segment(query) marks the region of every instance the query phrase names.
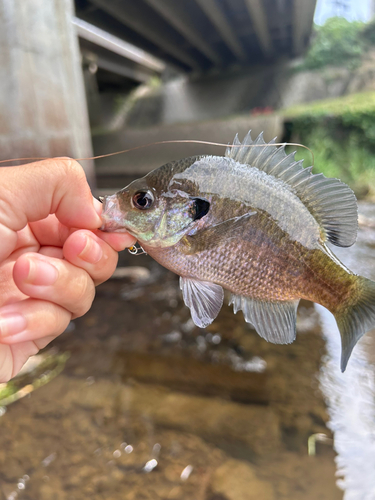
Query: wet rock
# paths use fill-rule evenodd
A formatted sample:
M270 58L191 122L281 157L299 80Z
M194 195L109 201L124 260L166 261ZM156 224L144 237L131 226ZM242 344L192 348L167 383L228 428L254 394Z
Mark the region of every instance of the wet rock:
M317 377L324 345L309 305L301 304L299 315L299 332L296 342L289 347L268 344L245 324L241 315L236 315L225 305L214 324L204 332L189 324L189 311L182 303L177 278L165 272L162 279L144 288L146 294L126 305L120 297L125 280L110 280L100 287L93 309L85 317L76 321L76 330L63 335L54 342L72 353L63 373L46 385L9 407L1 419L0 448L0 491L8 497L24 474L31 476L19 498L35 499L80 500L231 500L223 480L240 473L224 466L234 460L236 467L248 480L246 492L261 485L266 488L259 492L258 500L267 500L267 485L273 486L277 500L342 500L342 493L335 486L334 452L328 446L315 457L306 457L307 436L315 432L326 432L325 423L327 419ZM266 363L265 380L245 371L230 375L231 369L257 357ZM118 357L120 351L129 353L139 364L126 374L123 363L129 359ZM142 470L147 462L156 457L159 466L147 474ZM264 390L262 405L254 404L254 395ZM180 473L189 465L194 468L184 481ZM41 463L54 452L57 457L46 467ZM177 338L167 339L164 334L179 332ZM174 298L179 301L177 307L170 306L168 301ZM221 337L218 344L212 343L217 334ZM161 448L155 456L155 444ZM132 289L138 283L125 285ZM189 357L199 362L190 364ZM167 293L162 292L168 281Z
M125 478L125 473L120 470L116 468L111 472L111 479L116 482L122 482Z
M177 486L173 488L172 488L168 494L167 498L173 500L183 499L182 498L183 490L181 487Z
M82 479L79 475L71 475L66 481L66 485L71 488L75 488L79 486L80 486Z
M106 475L97 475L93 478L92 483L95 487L97 492L101 493L102 492L107 492L109 491L110 483L112 483L111 478Z
M179 481L180 477L181 471L180 467L176 464L177 465L171 465L166 468L164 472L165 476L168 481L173 482Z
M78 477L83 480L95 475L96 471L96 469L94 466L88 465L85 465L81 466L78 473Z
M288 500L292 499L301 500L342 500L343 496L343 492L338 489L334 482L329 479L334 477L335 473L334 458L334 454L331 449L331 455L320 455L316 459L305 454L286 453L281 456L275 456L274 459L268 462L267 467L260 467L258 475L262 474L262 479L274 483L277 500Z
M128 267L117 267L111 278L112 279L129 279L132 283L142 282L146 282L150 279L151 273L149 269L145 267L135 266L130 266Z
M117 365L122 367L122 375L125 380L130 377L142 382L158 384L182 391L191 393L222 397L245 403L259 403L264 404L269 401L269 393L267 385L268 378L266 373L253 372L247 371L241 372L233 370L230 366L222 364L215 364L198 360L192 357L172 356L162 356L154 354L135 352L120 352L117 356Z
M280 447L281 438L279 422L274 410L270 407L257 405L243 405L226 400L196 396L170 391L153 386L138 384L131 386L114 385L103 380L89 387L85 384L78 385L78 381L74 381L74 390L67 391L67 387L73 383L66 378L61 396L64 407L73 403L92 408L105 408L109 419L123 413L131 401L131 408L133 413L147 416L154 424L173 429L180 429L208 439L213 442L220 443L231 441L236 444L248 447L251 453L262 456L268 453L272 453Z
M253 468L250 464L237 460L231 460L227 461L214 472L211 484L211 488L214 494L222 495L226 500L274 500L275 496L272 486L268 483L259 479L255 473Z
M61 482L56 479L52 481L47 483L48 484L44 484L40 487L39 494L39 500L67 500L67 498L61 487Z
M71 463L75 465L80 463L84 463L85 459L85 457L84 455L79 453L74 453L76 454L71 455L70 460Z
M204 400L203 398L175 393L171 393L161 398L161 403L154 408L153 418L158 424L173 428L185 429L189 432L196 434L219 444L229 442L246 445L253 454L260 455L271 453L280 446L280 433L278 419L271 408L265 407L240 405L236 403L215 399Z

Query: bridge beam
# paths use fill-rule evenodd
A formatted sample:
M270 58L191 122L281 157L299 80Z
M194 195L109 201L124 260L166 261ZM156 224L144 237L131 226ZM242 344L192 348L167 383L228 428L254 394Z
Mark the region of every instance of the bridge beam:
M149 40L179 61L196 70L200 70L200 64L182 48L178 47L174 38L170 36L166 30L168 27L167 23L162 22L157 16L153 17L146 15L140 4L133 0L91 0L91 2L129 27Z
M128 67L124 64L119 63L111 60L101 55L95 57L95 62L98 68L102 69L107 71L129 79L139 83L146 83L150 79L150 75L137 69L132 68Z
M161 61L135 46L128 43L89 23L76 17L74 17L72 21L77 33L79 37L83 39L118 55L124 58L158 73L161 73L165 68L165 64Z
M250 17L252 21L253 28L256 34L261 48L265 56L268 57L272 54L273 49L272 44L269 28L267 22L267 17L263 6L261 0L244 0Z
M212 62L217 65L222 65L223 61L221 57L211 46L197 28L193 17L188 9L184 8L184 4L179 1L173 0L144 0L161 15L194 46Z
M241 61L246 60L247 56L238 38L231 27L226 18L214 0L195 0L199 5L206 15L217 29L222 38L236 57Z
M308 38L311 32L311 25L312 25L316 1L314 0L294 0L293 17L293 47L294 55L301 55L308 44Z

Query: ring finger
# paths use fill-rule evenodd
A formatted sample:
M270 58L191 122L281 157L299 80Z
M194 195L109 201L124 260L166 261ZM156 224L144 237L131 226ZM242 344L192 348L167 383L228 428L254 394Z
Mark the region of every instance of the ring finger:
M91 305L95 294L95 287L92 279L86 271L73 265L65 260L35 253L27 253L19 257L14 266L13 273L14 280L19 290L29 297L54 303L69 311L75 317L81 316L87 312Z

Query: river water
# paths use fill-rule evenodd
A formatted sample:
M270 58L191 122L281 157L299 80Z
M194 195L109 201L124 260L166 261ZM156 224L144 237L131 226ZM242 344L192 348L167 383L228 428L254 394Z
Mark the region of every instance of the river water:
M265 342L244 322L241 313L234 315L229 307L224 307L215 323L203 331L194 326L181 299L176 276L160 267L147 256L132 256L124 252L115 278L99 287L93 307L87 315L71 324L68 330L42 356L49 365L20 381L21 395L29 394L0 410L0 500L74 500L87 499L124 500L161 499L204 500L375 500L375 441L374 374L375 348L372 334L366 335L355 349L346 372L342 375L339 369L340 348L338 331L330 313L307 302L301 303L298 313L298 334L296 342L289 346L276 346ZM375 247L375 206L362 204L358 243L351 249L334 249L338 256L353 270L375 279L373 252ZM33 378L45 384L33 391Z
M375 341L375 333L371 332L362 338L354 350L346 371L343 375L339 370L340 344L338 330L332 315L321 306L316 306L322 320L322 329L327 342L328 354L325 358L321 374L321 382L322 390L326 397L330 419L328 424L334 435L335 449L338 453L337 460L338 475L342 478L339 483L345 492L344 500L370 500L375 499ZM351 249L335 249L336 255L354 272L375 280L375 206L370 204L360 204L360 212L362 221L357 242Z

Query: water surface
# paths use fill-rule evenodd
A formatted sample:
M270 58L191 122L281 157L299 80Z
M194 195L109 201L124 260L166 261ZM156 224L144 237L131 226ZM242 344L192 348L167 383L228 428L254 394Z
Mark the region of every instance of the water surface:
M345 373L341 373L339 368L340 352L340 339L336 324L331 314L321 306L316 306L322 319L323 332L327 342L328 354L325 358L321 375L322 390L326 396L330 419L328 425L334 433L334 447L338 454L336 461L338 470L339 484L345 490L344 500L371 500L375 498L375 338L375 332L370 332L362 338L354 350ZM349 249L338 249L334 252L352 271L375 280L375 207L370 204L360 204L360 227L357 243Z

